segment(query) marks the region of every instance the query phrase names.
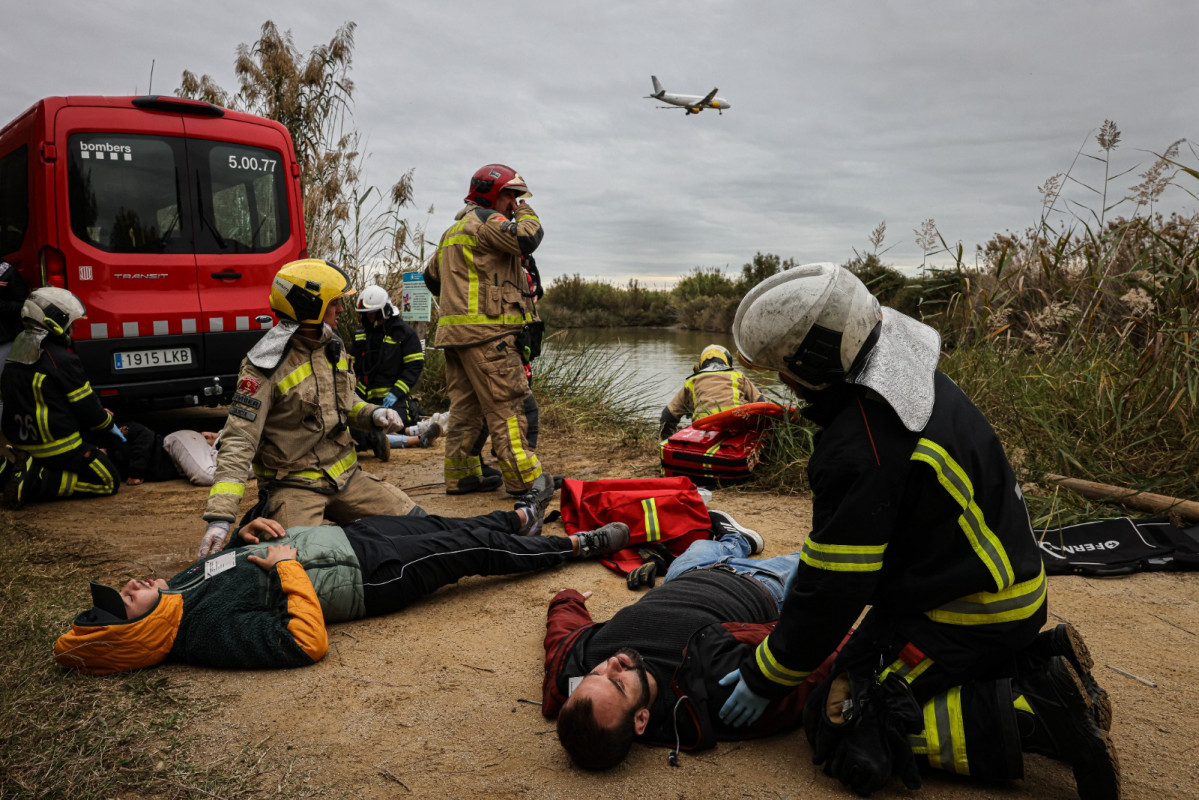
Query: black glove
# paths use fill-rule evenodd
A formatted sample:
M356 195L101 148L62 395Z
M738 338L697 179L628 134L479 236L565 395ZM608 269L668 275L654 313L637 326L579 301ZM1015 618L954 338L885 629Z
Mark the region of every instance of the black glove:
M642 559L643 563L638 567L628 573L626 580L627 585L630 590L636 590L642 587L653 588L658 577L665 575L667 568L666 561L656 551L646 548L638 548L638 554Z
M824 765L824 773L834 777L863 798L886 785L892 775L898 775L909 789L920 788L920 777L907 737L907 733L918 733L922 727L922 714L905 681L893 675L880 685L871 674L855 675L840 673L817 688L809 698L804 710L805 733L813 747L813 763Z

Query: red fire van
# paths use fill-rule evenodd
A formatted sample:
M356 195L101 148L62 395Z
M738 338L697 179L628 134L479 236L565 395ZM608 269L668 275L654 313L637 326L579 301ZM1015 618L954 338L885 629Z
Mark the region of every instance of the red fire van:
M75 344L93 387L107 404L138 403L172 406L219 403L232 394L239 362L256 340L275 323L268 302L270 280L281 265L307 255L298 167L289 133L282 124L198 101L162 96L126 97L77 97L43 98L0 130L0 257L16 266L31 287L47 285L67 288L82 300L88 316L75 326Z

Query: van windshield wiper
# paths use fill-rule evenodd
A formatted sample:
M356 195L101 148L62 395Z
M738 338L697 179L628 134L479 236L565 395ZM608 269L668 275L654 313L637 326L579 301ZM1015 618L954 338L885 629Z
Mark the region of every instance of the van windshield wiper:
M197 191L197 202L200 221L213 235L219 247L223 250L228 248L228 244L218 231L214 222L210 220L205 212L203 199L202 188Z

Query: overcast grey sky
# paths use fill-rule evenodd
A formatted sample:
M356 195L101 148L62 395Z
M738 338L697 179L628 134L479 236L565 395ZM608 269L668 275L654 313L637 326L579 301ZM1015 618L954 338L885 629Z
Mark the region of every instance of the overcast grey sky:
M255 41L263 20L272 19L306 52L350 19L358 24L353 70L356 126L367 138L367 180L385 188L413 167L416 193L412 222L427 222L434 239L451 222L475 168L492 161L509 163L527 178L547 234L537 258L546 280L561 274L663 285L698 266L738 268L760 250L800 261L842 261L869 248L867 236L881 220L887 223L886 262L905 267L922 260L912 230L930 216L950 243L961 241L971 262L975 245L1004 230L1022 230L1040 218L1039 184L1070 167L1078 150L1098 155L1093 133L1108 118L1124 133L1114 158L1116 170L1134 169L1114 185L1123 192L1173 140L1199 137L1199 4L1192 0L975 0L832 3L615 0L585 5L561 0L516 2L256 3L221 0L183 4L138 0L10 2L6 3L0 119L8 120L45 95L146 93L153 61L153 92L172 93L184 69L206 73L231 90L236 45ZM648 95L651 72L672 92L704 94L714 86L733 107L723 114L656 110ZM1199 202L1171 188L1161 208L1193 212ZM1075 174L1097 186L1103 181L1099 164L1083 158ZM1199 167L1186 144L1180 160Z

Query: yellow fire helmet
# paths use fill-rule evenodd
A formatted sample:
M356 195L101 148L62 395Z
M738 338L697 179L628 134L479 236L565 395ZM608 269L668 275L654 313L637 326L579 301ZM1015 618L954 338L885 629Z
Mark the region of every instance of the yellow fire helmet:
M336 265L321 259L304 259L291 262L283 266L272 281L270 295L270 306L281 318L302 324L321 324L330 302L354 293L348 276Z
M711 344L704 348L700 356L694 372L732 369L732 357L730 351L725 347L715 344ZM711 362L715 360L721 362L722 366Z

